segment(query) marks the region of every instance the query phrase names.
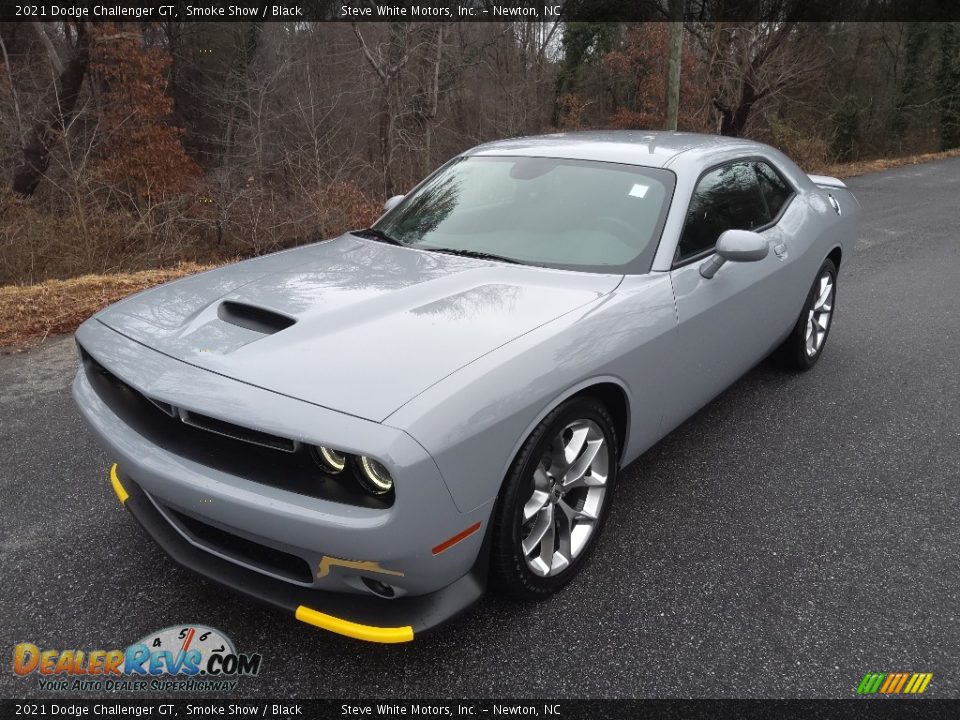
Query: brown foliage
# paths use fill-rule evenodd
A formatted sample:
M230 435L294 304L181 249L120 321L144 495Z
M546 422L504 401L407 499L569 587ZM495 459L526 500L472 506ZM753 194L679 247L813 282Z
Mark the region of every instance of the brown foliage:
M169 53L157 47L144 47L141 33L112 24L95 25L90 75L99 93L99 120L106 135L105 141L98 149L97 171L103 180L136 199L148 197L160 198L184 191L199 174L199 167L185 152L181 142L182 131L168 123L174 102L166 93L168 72L171 64Z
M557 101L558 111L559 128L565 130L578 130L583 129L586 125L585 112L590 102L584 102L576 93L566 93L559 96Z
M170 269L147 271L131 274L88 275L68 280L51 280L37 285L0 287L0 347L24 347L38 343L48 336L72 331L84 320L98 310L133 293L170 280L207 269L200 265L185 263Z
M847 178L900 167L949 158L960 157L960 148L945 151L876 159L867 161L858 161L842 163L824 163L813 166L803 166L805 170L811 173L828 175L840 178Z
M317 196L317 207L324 210L324 218L321 230L323 234L337 234L345 230L369 227L382 213L382 206L371 201L354 182L337 181L324 188Z
M829 141L814 133L800 130L774 117L770 117L767 129L758 133L757 139L777 147L802 167L811 172L815 172L810 168L820 168L827 164L830 154Z
M238 190L210 187L196 193L184 194L162 202L122 205L98 202L97 198L85 196L53 213L35 199L21 199L0 188L0 283L32 282L87 273L124 272L173 265L180 261L210 263L228 257L248 257L338 235L347 230L370 226L382 212L382 205L369 199L354 182L334 181L308 197L290 196L252 181Z
M614 111L607 121L609 127L617 129L658 129L664 126L666 118L666 82L669 51L669 23L643 23L631 26L626 32L621 47L606 54L603 59L604 68L614 78L625 83L632 89L633 102ZM702 131L705 123L703 113L705 105L706 91L701 79L704 71L697 54L687 38L685 39L681 60L681 77L678 128L682 130Z

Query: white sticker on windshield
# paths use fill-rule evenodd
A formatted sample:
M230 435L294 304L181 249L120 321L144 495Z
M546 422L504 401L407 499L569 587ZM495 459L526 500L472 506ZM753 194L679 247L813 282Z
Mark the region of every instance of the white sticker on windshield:
M628 195L633 197L644 198L649 188L649 186L641 184L634 184Z

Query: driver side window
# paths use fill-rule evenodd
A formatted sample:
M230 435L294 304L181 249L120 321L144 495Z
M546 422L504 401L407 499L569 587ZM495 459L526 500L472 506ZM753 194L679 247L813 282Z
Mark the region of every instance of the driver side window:
M752 162L735 162L711 170L700 179L693 193L688 209L684 227L676 252L675 264L713 249L721 233L729 229L740 229L751 230L770 223L770 217L760 189Z

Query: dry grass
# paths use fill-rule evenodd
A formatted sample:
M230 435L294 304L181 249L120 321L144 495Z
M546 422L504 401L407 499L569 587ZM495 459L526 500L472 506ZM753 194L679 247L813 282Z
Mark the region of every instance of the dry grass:
M921 154L835 164L821 165L810 171L815 174L829 175L840 178L849 178L869 173L953 157L960 157L960 148L940 152Z
M71 332L82 322L96 311L133 293L167 281L204 270L212 267L193 263L183 263L173 268L107 275L87 275L67 280L49 280L38 284L0 286L0 348L15 349L26 349L42 342L47 336Z

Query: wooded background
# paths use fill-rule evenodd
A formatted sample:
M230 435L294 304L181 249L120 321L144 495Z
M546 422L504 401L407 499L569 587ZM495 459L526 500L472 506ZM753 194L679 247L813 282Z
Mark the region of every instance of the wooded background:
M476 23L202 23L106 24L38 22L0 25L0 284L70 277L84 273L163 267L181 260L207 262L261 253L330 236L375 220L386 197L403 192L450 156L483 141L546 131L603 128L659 129L665 125L668 23ZM949 149L960 145L960 23L806 23L800 22L684 23L679 129L745 136L775 144L811 171L833 162Z

